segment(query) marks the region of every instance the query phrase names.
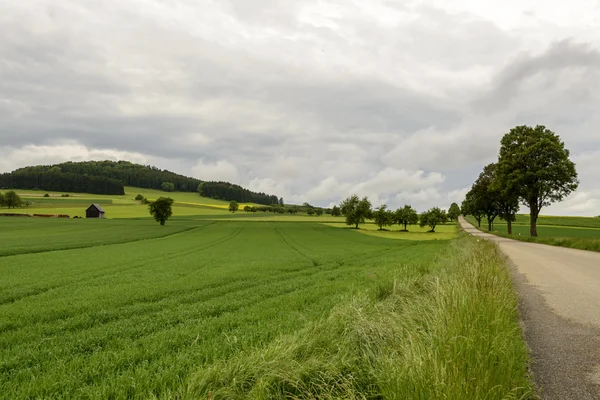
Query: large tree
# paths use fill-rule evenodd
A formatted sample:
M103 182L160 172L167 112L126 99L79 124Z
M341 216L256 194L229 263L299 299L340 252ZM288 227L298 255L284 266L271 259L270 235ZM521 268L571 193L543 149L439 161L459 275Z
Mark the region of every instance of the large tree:
M391 226L394 222L393 218L393 214L387 209L387 205L384 204L377 208L373 213L373 219L375 223L379 228L379 230L383 230L383 226Z
M413 225L418 223L419 217L416 211L409 205L405 205L404 207L397 210L394 214L394 221L400 225L404 227L403 231L408 231L407 226L409 225Z
M438 224L446 223L447 219L447 214L437 207L434 207L425 212L422 213L419 218L420 224L421 227L430 226L430 232L435 232L435 229Z
M370 218L371 214L371 204L367 197L360 199L357 195L353 195L345 200L340 204L341 213L345 216L347 225L355 225L357 230L360 223L364 223L367 218Z
M9 209L11 208L15 208L20 207L23 203L22 199L21 198L16 192L12 191L9 191L5 193L4 198L4 205L8 207Z
M159 197L156 201L149 203L149 212L160 225L164 226L169 217L172 216L172 209L173 199L163 197Z
M460 208L457 203L452 203L449 209L447 214L450 221L452 221L456 220L460 216L461 212Z
M569 158L570 153L558 135L540 124L534 128L523 125L514 128L502 138L498 164L498 173L505 185L506 190L519 198L521 202L530 208L530 233L532 237L537 236L537 219L542 208L556 202L561 201L577 188L579 184L575 165Z

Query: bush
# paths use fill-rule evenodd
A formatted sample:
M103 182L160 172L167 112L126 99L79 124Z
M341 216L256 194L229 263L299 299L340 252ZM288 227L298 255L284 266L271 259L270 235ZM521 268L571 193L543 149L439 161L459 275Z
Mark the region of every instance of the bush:
M47 192L46 195L45 193L43 197L50 197L50 196Z
M142 201L146 198L143 195L139 194L135 197L136 202L137 201Z
M70 195L68 194L62 194L61 197L70 197Z

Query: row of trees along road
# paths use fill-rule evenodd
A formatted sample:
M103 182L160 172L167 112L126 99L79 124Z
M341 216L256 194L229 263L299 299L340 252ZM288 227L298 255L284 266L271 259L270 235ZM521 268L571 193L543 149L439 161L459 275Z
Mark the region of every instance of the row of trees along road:
M432 208L427 211L420 214L409 205L403 207L394 211L388 209L387 205L382 205L373 211L371 203L367 197L360 199L356 194L343 201L340 205L340 212L344 216L347 225L354 226L358 229L359 224L365 223L367 219L372 219L380 230L397 223L405 229L402 230L407 231L409 225L414 225L418 224L422 227L428 226L433 233L437 225L445 223L450 219L452 221L458 218L460 214L460 207L454 202L447 212L437 207Z
M507 222L508 234L512 234L512 226L521 203L530 209L530 236L537 237L537 220L542 208L556 202L561 201L577 188L579 183L574 163L569 158L570 154L557 134L543 126L530 127L524 125L513 128L502 138L498 161L485 166L483 170L462 203L462 214L471 215L477 220L479 227L484 216L488 221L488 229L492 230L494 221L497 217Z

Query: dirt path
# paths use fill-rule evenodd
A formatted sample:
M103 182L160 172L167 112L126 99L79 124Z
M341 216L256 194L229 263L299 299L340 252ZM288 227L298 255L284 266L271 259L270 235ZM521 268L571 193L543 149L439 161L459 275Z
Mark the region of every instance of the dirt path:
M479 231L461 217L460 222L464 230L473 235L495 241L512 262L514 269L514 279L520 300L520 310L527 342L531 349L533 361L532 368L534 379L539 388L543 399L596 399L600 399L600 253L591 252L517 241L491 235Z

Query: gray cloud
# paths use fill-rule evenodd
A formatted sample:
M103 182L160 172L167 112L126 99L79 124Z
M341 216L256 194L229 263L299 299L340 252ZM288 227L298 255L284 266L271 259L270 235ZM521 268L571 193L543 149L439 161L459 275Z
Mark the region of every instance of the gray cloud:
M37 162L70 159L127 157L207 179L230 179L258 190L269 191L293 200L330 204L354 191L394 205L407 201L419 202L420 209L460 199L483 165L495 158L501 135L517 123L544 123L561 134L576 156L600 149L597 112L600 56L588 31L569 30L574 39L555 41L553 24L508 30L498 21L470 12L469 8L447 9L429 0L410 5L386 1L365 2L336 0L299 2L262 0L254 2L232 0L224 2L176 0L94 1L86 2L41 0L34 5L26 2L0 4L0 169L6 170ZM600 206L599 185L582 181L583 194L570 207L584 213ZM582 176L591 176L592 163L583 162Z

